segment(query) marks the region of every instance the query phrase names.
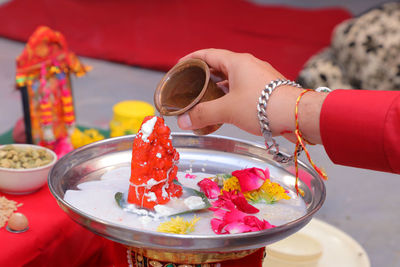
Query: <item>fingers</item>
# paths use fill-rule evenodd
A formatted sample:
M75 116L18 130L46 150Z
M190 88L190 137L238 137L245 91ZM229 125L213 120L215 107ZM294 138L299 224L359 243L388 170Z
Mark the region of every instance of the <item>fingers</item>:
M178 117L178 126L182 129L186 130L202 128L206 126L211 125L222 123L229 123L231 118L230 112L227 108L229 102L227 101L228 95L222 97L215 100L199 103L186 113Z
M210 67L215 69L221 72L225 75L227 76L228 72L229 58L235 54L235 53L227 50L219 49L202 49L204 50L199 50L187 55L179 60L180 61L191 58L196 58L201 59L207 63Z
M217 82L222 81L227 79L226 75L220 71L213 68L210 68L211 79L215 82Z
M216 83L219 88L226 94L228 94L229 90L229 82L226 80L222 81Z

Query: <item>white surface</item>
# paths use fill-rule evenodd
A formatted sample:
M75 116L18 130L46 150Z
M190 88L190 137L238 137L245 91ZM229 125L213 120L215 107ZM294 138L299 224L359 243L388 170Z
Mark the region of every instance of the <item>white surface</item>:
M174 198L167 204L154 206L156 213L142 209L138 209L133 206L129 205L129 213L119 207L116 202L114 197L117 192L125 192L129 189L130 167L125 166L106 171L100 180L94 180L81 183L77 186L77 190L67 190L64 196L65 201L82 212L107 222L134 229L156 231L159 224L168 220L165 216L182 212L187 211L187 207L182 200L190 195L186 192L179 198ZM287 200L283 199L272 205L267 205L263 203L258 203L253 205L260 211L256 214L252 214L260 219L264 219L276 226L287 223L303 216L306 212L306 207L304 202L293 190L289 190L288 195L292 198ZM196 224L194 231L190 234L197 235L205 235L216 236L210 226L210 221L213 217L213 211L200 211L187 214L179 215L186 220L191 220L196 216L202 218ZM183 186L199 190L197 183L203 179L212 176L212 174L194 172L194 178L185 178L186 172L183 170L177 173L178 180ZM141 219L150 215L154 220L150 223ZM197 207L204 204L200 197L200 203L192 206ZM180 158L184 158L183 153Z
M323 250L322 255L318 263L318 267L360 267L370 267L370 262L367 254L363 248L351 237L341 230L320 220L314 218L308 225L299 231L300 233L308 235L321 243ZM264 267L275 267L273 266L264 264Z

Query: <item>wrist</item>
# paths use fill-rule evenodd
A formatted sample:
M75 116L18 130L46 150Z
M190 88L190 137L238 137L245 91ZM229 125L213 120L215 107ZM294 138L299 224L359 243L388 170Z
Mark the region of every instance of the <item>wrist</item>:
M278 88L271 94L269 103L266 112L270 122L270 129L273 136L281 135L291 141L296 143L295 128L295 112L296 100L304 89L297 88L292 86L282 86ZM299 103L298 109L299 127L305 139L314 144L320 144L322 143L320 135L319 121L322 105L328 93L323 93L311 91L304 95Z
M299 128L305 139L315 144L322 144L320 132L320 116L322 105L328 93L324 93L320 92L311 91L304 95L299 103L298 112L299 124Z
M288 156L284 155L279 152L279 146L276 142L273 136L272 132L270 128L270 120L267 113L268 105L269 100L273 92L279 87L289 86L294 87L301 88L301 86L293 81L287 80L276 79L267 84L262 92L257 106L259 122L260 122L260 128L265 140L265 144L268 152L274 156L274 159L281 163L286 162L286 163L292 161L295 156ZM296 152L296 155L302 151L300 150ZM276 116L277 121L280 119ZM282 101L286 101L283 98ZM272 110L276 110L273 107Z
M297 139L294 134L295 128L294 112L295 108L296 98L301 94L302 89L296 87L284 85L279 87L271 94L270 99L266 111L267 116L270 121L270 129L273 136L281 135L293 142Z

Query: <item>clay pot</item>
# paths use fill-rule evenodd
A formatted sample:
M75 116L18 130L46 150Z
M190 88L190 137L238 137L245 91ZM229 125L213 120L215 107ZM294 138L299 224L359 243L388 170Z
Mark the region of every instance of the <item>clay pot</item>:
M210 70L207 64L203 61L199 59L189 59L180 62L167 72L158 85L154 95L154 101L156 108L162 116L176 116L185 113L199 103L216 99L223 96L225 94L222 89L217 86L215 82L211 79ZM205 135L216 131L222 124L212 125L199 129L193 130L194 133L198 135Z

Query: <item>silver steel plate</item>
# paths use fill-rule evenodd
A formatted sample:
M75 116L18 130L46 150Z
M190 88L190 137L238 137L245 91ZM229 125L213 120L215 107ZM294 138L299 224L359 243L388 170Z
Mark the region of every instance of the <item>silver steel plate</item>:
M307 207L307 215L283 225L274 228L256 232L228 235L182 235L145 231L114 224L97 217L90 216L64 201L64 195L67 190L76 188L77 184L90 180L99 179L104 172L117 167L130 165L133 136L124 136L122 137L108 139L85 146L74 151L61 158L49 172L48 181L50 190L56 199L59 205L74 221L95 233L112 240L126 245L141 248L182 252L229 252L259 248L284 238L296 232L308 223L314 214L323 204L326 193L324 184L316 172L303 163L299 162L300 169L308 173L308 182L299 181L299 186L305 193L303 198ZM206 168L206 173L227 173L241 168L256 167L263 168L268 167L272 176L277 178L280 183L294 190L295 176L289 171L294 166L277 164L261 145L241 140L214 135L208 136L197 136L190 134L177 133L173 135L173 144L180 153L179 170L186 170L190 168L195 172Z

